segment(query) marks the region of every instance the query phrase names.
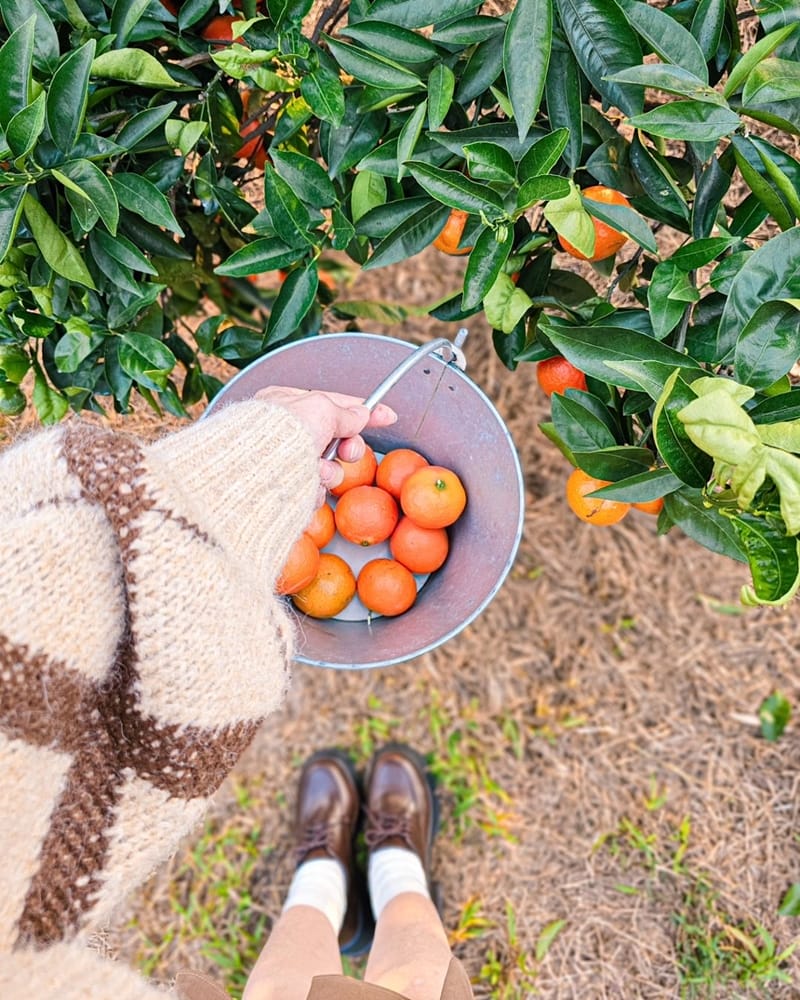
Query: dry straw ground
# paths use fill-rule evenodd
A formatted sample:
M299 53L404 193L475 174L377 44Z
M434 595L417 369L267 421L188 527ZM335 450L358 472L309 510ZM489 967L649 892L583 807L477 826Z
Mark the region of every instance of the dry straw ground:
M676 534L657 538L653 518L635 511L617 527L597 528L577 522L562 499L567 464L536 428L548 411L530 365L511 373L494 357L487 328L475 319L468 344L469 373L495 402L515 437L524 469L528 497L523 543L509 579L489 609L457 639L412 663L367 673L337 673L297 665L286 709L269 720L219 797L213 816L164 871L157 873L105 937L104 946L165 983L186 964L201 968L236 991L279 908L291 874L290 822L294 783L303 757L325 744L348 748L360 763L385 739L404 739L431 756L445 808L434 871L444 890L446 924L482 998L549 998L798 997L800 953L780 964L769 958L771 934L776 955L797 940L798 920L776 915L784 891L800 878L798 807L800 729L791 725L777 744L761 739L755 714L762 699L776 689L800 706L800 683L796 669L797 609L744 609L737 601L745 570ZM456 288L463 264L429 251L402 267L359 276L346 296L372 296L403 305L427 305ZM413 341L454 331L436 321L418 319L391 328L393 334ZM144 413L128 419L127 426L151 437L160 426ZM790 983L768 978L779 969Z

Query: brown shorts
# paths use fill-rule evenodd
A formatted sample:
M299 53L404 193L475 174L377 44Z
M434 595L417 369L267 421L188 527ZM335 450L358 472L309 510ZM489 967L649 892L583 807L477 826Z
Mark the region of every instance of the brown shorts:
M408 1000L404 996L394 991L339 975L315 976L306 1000ZM197 973L183 972L177 977L176 988L180 1000L231 1000L220 987ZM472 1000L473 995L469 979L461 963L453 957L450 963L439 1000Z

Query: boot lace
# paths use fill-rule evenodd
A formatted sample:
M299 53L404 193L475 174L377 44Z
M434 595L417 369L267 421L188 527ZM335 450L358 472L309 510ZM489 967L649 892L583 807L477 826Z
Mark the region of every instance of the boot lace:
M410 816L406 814L389 814L366 809L367 822L365 832L365 841L368 848L374 850L384 845L387 840L400 839L408 848L416 853L416 848L412 840Z

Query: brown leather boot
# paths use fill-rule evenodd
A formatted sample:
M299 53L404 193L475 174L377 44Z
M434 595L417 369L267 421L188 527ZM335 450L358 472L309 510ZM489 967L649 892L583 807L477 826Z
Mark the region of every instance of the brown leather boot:
M371 943L374 926L363 879L355 864L354 841L360 813L360 796L354 769L349 757L339 751L329 749L315 753L304 764L299 783L294 826L297 866L308 860L323 858L331 858L340 862L345 869L348 889L348 905L339 939L341 954L358 955L367 951Z
M424 759L411 748L401 744L389 744L373 755L365 785L365 810L366 814L365 839L370 854L385 847L399 847L411 850L420 857L430 886L431 849L436 830L438 809L432 782L426 770Z

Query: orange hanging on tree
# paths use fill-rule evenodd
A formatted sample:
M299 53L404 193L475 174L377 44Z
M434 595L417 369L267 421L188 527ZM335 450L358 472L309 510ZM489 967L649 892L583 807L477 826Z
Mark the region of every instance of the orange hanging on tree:
M593 254L589 257L585 255L566 240L563 236L559 235L559 243L564 251L579 260L595 262L604 260L616 254L628 241L628 237L624 234L592 216L595 233L595 246ZM602 185L595 185L582 190L582 194L585 198L602 203L619 205L631 207L627 198L620 192Z

